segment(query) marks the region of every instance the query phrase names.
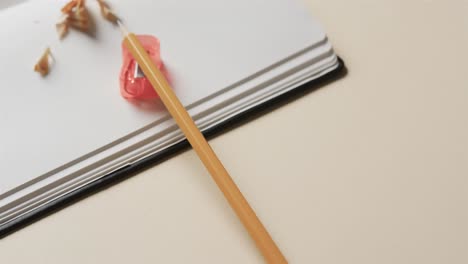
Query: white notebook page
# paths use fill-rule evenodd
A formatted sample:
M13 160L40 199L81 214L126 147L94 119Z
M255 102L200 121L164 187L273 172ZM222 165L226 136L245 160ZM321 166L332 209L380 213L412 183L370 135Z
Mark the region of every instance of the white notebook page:
M1 42L0 47L4 55L0 68L2 79L0 105L0 118L2 126L0 133L0 170L4 173L0 180L0 194L23 183L116 140L166 115L164 109L145 111L129 103L120 97L118 85L118 76L121 63L121 37L119 31L99 17L97 5L89 4L97 24L96 39L73 31L63 42L59 43L54 27L60 8L65 1L35 0L0 12L0 23L7 25L14 21L15 27L3 26L0 30L1 36L9 36L9 41ZM117 13L121 15L130 29L137 33L152 34L161 39L163 58L171 75L175 91L185 105L190 105L304 48L322 40L325 36L322 30L298 4L289 0L195 1L127 1L112 2ZM51 46L57 61L49 77L43 79L31 70L36 60L47 45Z

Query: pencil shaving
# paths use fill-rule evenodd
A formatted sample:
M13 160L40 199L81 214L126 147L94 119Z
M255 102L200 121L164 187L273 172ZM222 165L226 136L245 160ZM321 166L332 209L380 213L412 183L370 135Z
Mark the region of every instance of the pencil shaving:
M67 20L68 20L68 24L73 27L84 32L88 32L90 25L89 15L87 9L83 6L77 6L75 11L70 13Z
M98 3L100 7L101 13L104 18L112 23L116 24L118 20L118 18L110 9L107 3L103 0L97 0Z
M56 25L57 31L60 39L62 39L66 36L68 32L70 27L77 29L84 32L88 32L90 28L90 19L88 11L86 8L84 0L72 0L64 6L61 10L63 14L62 18Z
M77 6L77 1L73 1L73 0L71 1L64 6L61 10L62 13L67 14L71 12L73 8Z
M51 51L50 48L47 48L39 60L36 64L34 68L35 71L39 73L44 77L49 73L50 69L49 59L51 55Z

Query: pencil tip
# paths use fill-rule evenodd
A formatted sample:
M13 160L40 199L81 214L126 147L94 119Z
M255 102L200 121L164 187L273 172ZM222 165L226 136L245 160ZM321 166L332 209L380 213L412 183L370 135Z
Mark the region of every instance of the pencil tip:
M129 32L123 23L119 18L117 21L117 25L118 25L120 30L124 36L126 36L130 33Z

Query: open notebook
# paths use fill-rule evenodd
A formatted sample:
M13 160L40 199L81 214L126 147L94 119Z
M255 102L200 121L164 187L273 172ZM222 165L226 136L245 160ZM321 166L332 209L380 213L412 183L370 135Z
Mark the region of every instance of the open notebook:
M121 64L121 35L117 28L101 19L97 3L88 0L88 5L96 23L96 31L93 38L73 30L63 41L59 41L55 28L61 6L67 1L31 0L0 10L0 35L5 37L0 43L3 58L0 62L1 89L0 104L0 230L7 230L84 188L115 172L161 154L184 141L184 137L161 104L145 104L131 103L120 96L118 77ZM296 0L238 0L234 1L200 0L196 1L146 0L108 1L130 29L136 33L156 35L161 41L162 57L168 70L173 88L202 131L207 132L236 117L309 82L339 71L341 65L321 27ZM43 79L31 69L46 46L51 46L55 61L50 75Z

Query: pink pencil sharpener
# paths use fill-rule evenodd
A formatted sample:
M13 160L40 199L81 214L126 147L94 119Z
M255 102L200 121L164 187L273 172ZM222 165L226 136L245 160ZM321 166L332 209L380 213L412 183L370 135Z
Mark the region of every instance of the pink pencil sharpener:
M120 74L120 88L121 94L124 98L129 99L146 100L159 98L159 97L152 85L143 73L137 62L136 62L128 49L122 44L123 63ZM160 41L155 37L147 35L138 35L137 37L142 45L149 55L153 62L162 73L166 75L163 62L162 62L160 54Z

